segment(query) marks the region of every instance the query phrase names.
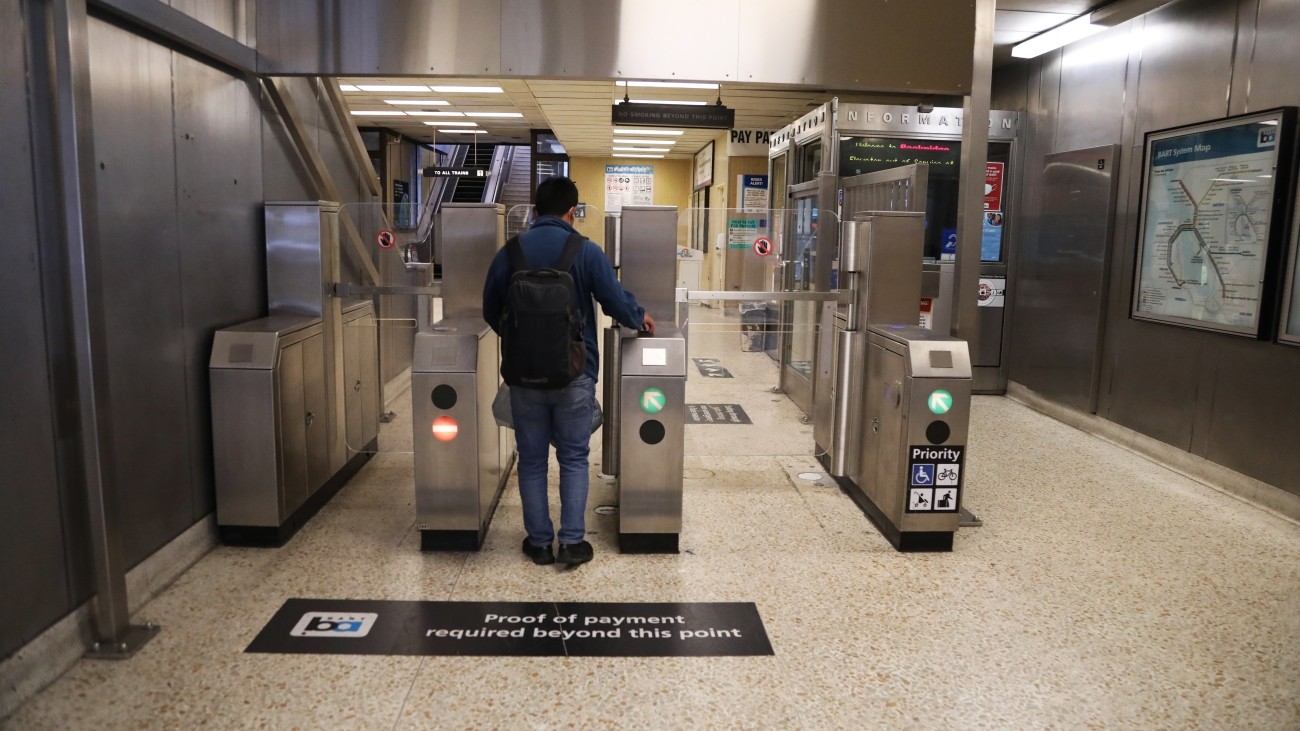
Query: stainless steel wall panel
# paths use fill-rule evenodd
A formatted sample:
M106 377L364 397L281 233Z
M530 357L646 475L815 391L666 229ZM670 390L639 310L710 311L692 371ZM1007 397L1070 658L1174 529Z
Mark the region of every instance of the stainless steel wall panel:
M1119 143L1122 129L1125 89L1124 85L1130 37L1129 27L1121 26L1066 47L1060 57L1060 94L1053 152L1078 149Z
M68 566L64 559L64 545L55 444L54 403L51 389L42 297L41 251L58 249L57 242L41 240L37 217L37 193L32 174L33 145L29 132L29 113L35 113L38 125L49 121L41 110L34 110L28 97L24 15L19 0L0 0L0 61L0 123L0 170L8 171L0 180L0 220L5 222L4 242L0 247L0 298L6 314L0 321L0 379L4 383L0 409L0 540L0 658L7 657L72 607L74 599L69 595Z
M1300 460L1296 459L1292 447L1300 442L1300 390L1297 386L1297 352L1271 343L1218 338L1221 342L1206 350L1202 372L1204 380L1212 384L1212 394L1199 400L1212 404L1211 419L1198 423L1195 452L1217 463L1277 486L1300 487Z
M966 94L970 91L974 45L975 2L952 3L945 0L912 0L903 3L886 0L825 0L814 3L791 3L786 0L746 0L741 6L738 21L739 48L738 81L749 83L778 83L869 90L879 92L921 92Z
M175 129L178 238L183 311L186 396L191 428L188 433L191 481L194 503L191 518L196 522L215 507L214 499L208 354L216 329L260 317L266 312L265 250L260 212L262 196L259 116L254 95L259 87L178 53L174 54ZM223 276L210 276L216 270Z
M426 0L416 3L399 0L342 0L336 3L320 3L310 0L258 2L256 27L259 49L259 72L271 74L386 75L499 75L501 57L501 12L499 0Z
M115 476L110 483L119 486L117 498L123 522L122 549L127 566L134 564L194 522L188 439L173 440L177 434L187 434L192 426L186 405L184 330L179 231L176 219L176 189L172 107L172 52L113 25L92 19L89 26L92 89L95 119L94 145L99 164L97 188L105 298L105 314L109 343L108 361Z
M1138 125L1140 133L1225 116L1228 112L1228 96L1234 70L1232 65L1236 22L1237 3L1218 0L1183 0L1150 13L1142 18L1140 75L1130 90L1140 95ZM1137 143L1143 142L1140 134Z
M411 69L410 73L441 75L499 75L502 52L501 41L503 25L511 25L515 22L503 23L500 0L424 0L414 3L403 0L344 0L338 4L340 14L338 27L344 34L335 53L348 74L388 74L394 69ZM566 22L572 23L577 16L562 16Z
M1235 114L1266 109L1278 106L1300 104L1300 91L1297 86L1296 69L1300 67L1300 45L1295 41L1300 29L1300 4L1292 0L1253 0L1242 2L1241 22L1252 24L1243 28L1243 33L1248 29L1253 32L1252 44L1239 43L1239 49L1250 51L1245 60L1239 52L1235 73L1235 77L1245 77L1247 85L1245 94L1234 93L1231 113ZM1257 8L1257 14L1246 12ZM1249 65L1243 65L1243 60L1249 61Z
M232 38L238 39L236 24L239 5L253 0L167 0L170 6L216 30Z
M1029 213L1038 223L1035 237L1021 240L1016 271L1017 292L1012 307L1010 379L1054 400L1084 411L1095 411L1097 381L1100 376L1101 336L1108 305L1109 254L1114 212L1117 145L1046 155L1038 176L1043 190L1041 207Z
M736 80L740 37L735 32L713 32L722 29L736 29L741 20L740 0L715 0L704 4L695 0L625 0L616 3L605 0L501 0L500 46L503 75L571 76L627 78Z
M1106 408L1098 413L1122 425L1185 450L1190 450L1203 365L1202 353L1205 345L1203 336L1190 330L1133 321L1118 323L1112 321L1108 323L1116 333L1114 351L1106 354L1113 362Z

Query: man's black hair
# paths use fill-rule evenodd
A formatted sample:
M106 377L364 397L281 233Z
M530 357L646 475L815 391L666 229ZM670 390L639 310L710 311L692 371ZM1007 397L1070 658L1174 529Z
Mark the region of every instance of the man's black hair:
M562 216L577 205L579 201L578 189L575 183L567 177L557 176L548 178L539 184L536 193L534 204L536 216L550 215Z

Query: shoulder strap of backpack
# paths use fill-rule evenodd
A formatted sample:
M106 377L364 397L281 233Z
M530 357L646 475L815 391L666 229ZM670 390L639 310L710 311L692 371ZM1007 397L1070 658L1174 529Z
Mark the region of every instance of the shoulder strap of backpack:
M505 247L512 274L522 271L532 269L522 249L519 236L517 235L512 237L506 242Z
M570 269L584 246L586 239L582 234L576 232L569 235L566 241L565 247L559 259L553 269L566 272Z

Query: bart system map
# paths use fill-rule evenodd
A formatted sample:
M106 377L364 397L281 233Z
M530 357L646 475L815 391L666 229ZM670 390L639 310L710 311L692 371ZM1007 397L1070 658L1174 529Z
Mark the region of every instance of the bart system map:
M1150 141L1144 216L1134 314L1233 332L1253 333L1258 326L1268 248L1279 127L1277 121L1267 120Z

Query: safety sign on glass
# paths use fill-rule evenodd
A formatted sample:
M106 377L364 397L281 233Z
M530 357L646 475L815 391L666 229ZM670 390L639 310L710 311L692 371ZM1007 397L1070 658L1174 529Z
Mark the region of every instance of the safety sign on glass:
M906 513L929 512L947 512L954 513L958 511L964 453L964 446L939 446L922 445L909 447L907 502Z

